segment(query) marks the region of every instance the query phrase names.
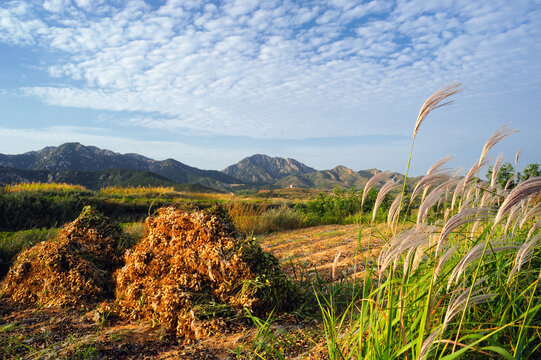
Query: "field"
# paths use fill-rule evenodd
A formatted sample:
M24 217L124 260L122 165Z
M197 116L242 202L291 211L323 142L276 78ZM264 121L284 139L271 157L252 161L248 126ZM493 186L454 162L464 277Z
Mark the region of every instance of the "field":
M317 194L307 191L275 191L272 195L190 194L167 188L128 189L114 188L94 192L78 187L39 184L2 189L3 222L0 249L4 268L0 306L0 354L5 358L114 359L118 358L257 359L532 359L541 358L541 176L535 175L501 179L501 158L492 164L486 181L481 174L491 147L514 132L504 126L487 139L479 158L464 176L443 167L449 158L438 160L412 188L390 180L376 189L378 174L363 189ZM414 128L412 148L423 119L459 89L455 84L436 92L423 106ZM48 212L45 220L38 218L45 208Z

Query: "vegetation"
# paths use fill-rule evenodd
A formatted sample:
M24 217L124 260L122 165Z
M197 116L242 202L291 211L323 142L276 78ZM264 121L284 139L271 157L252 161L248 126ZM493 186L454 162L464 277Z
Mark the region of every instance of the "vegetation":
M394 227L396 235L388 238L375 263L367 255L359 267L366 269L361 278L351 277L321 287L320 282L311 282L321 312L327 356L331 359L453 359L461 357L472 359L492 357L511 359L539 358L541 354L541 286L541 252L540 223L541 177L534 177L518 182L513 190L503 188L496 175L490 183L482 182L477 176L488 152L495 144L513 132L504 127L491 136L484 147L480 158L464 177L446 176L447 180L434 187L429 180L442 173L440 161L429 171L420 190L424 193L414 222L407 222L405 216L398 216L406 188L398 196L398 207L389 209L388 220L391 225L402 222L406 229L398 232L399 227ZM442 106L441 102L457 91L455 86L438 91L422 108L414 131L414 139L421 123L431 109ZM276 332L271 332L264 340L258 339L258 344L265 343L265 348L254 348L253 352L264 351L267 358L284 358L278 350L283 344ZM270 327L270 321L258 320L261 335Z
M374 206L377 195L376 189L370 189L363 205L362 202L362 191L357 191L354 187L347 190L340 189L336 186L332 194L319 193L316 198L310 200L303 204L296 205L296 209L306 215L306 221L308 225L312 226L324 224L348 224L359 222L359 217L361 210L365 212L371 212ZM390 202L390 198L386 197L381 211L388 209Z

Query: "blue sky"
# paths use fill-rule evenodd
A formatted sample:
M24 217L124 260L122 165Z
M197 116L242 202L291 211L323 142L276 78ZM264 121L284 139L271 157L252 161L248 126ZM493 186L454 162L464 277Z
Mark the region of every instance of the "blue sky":
M522 148L519 166L541 161L541 0L524 1L354 1L350 0L302 1L243 0L239 1L194 1L48 0L44 1L0 1L0 152L14 154L72 141L122 152L137 152L156 159L173 158L198 168L221 169L255 153L294 158L317 169L328 169L341 164L357 170L375 167L405 172L413 128L420 106L431 93L451 81L463 82L464 91L454 97L455 105L436 110L425 120L417 136L412 167L414 175L424 173L432 163L449 154L456 156L450 166L469 168L478 157L486 139L504 124L519 131L491 150L494 159L501 151L511 163L518 148Z

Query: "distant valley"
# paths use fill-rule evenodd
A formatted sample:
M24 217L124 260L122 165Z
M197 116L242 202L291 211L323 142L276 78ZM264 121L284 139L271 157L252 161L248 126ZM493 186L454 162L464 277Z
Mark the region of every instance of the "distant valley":
M154 160L138 154L122 154L92 146L86 146L79 143L66 143L56 147L51 147L16 155L0 154L0 184L9 184L23 182L62 182L82 185L90 189L97 189L107 186L173 186L179 190L196 191L235 191L245 189L259 189L293 187L322 189L327 190L336 187L347 188L351 187L362 188L370 177L381 171L376 169L355 171L340 165L330 170L318 171L294 159L275 157L259 154L248 157L220 171L212 170L203 170L189 166L173 159L167 159L162 161ZM384 181L391 178L397 181L403 181L403 175L391 172Z

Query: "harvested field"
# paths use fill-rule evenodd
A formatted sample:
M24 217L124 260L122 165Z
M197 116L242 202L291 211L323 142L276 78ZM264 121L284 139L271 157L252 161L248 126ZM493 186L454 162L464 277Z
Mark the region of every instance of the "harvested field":
M359 225L328 225L282 232L271 234L261 238L260 243L264 250L271 252L281 260L284 271L293 278L297 277L301 274L314 276L316 272L326 280L332 280L333 264L338 256L335 268L335 280L345 275L359 275L363 270L363 257L367 257L368 261L375 259L380 248L383 244L382 235L388 238L390 234L390 230L383 223L372 228L364 226L360 238L361 250L359 246Z

